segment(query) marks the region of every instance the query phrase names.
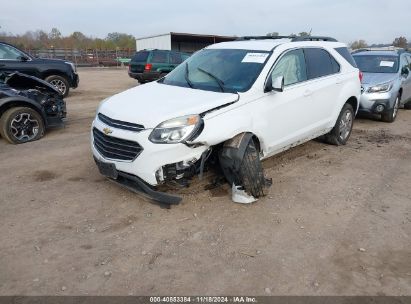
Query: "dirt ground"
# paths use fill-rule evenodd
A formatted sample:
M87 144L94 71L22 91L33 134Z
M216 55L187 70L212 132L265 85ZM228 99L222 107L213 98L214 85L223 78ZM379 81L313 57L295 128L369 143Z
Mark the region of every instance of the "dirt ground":
M15 146L0 140L0 295L269 295L411 295L411 111L401 110L395 123L390 124L371 119L357 119L351 139L346 146L337 148L313 140L264 162L267 175L274 180L269 195L252 205L237 205L230 200L228 185L208 191L199 186L186 190L181 204L170 209L163 209L103 178L98 172L91 155L89 133L97 105L102 99L137 84L123 69L81 69L80 86L67 98L68 118L65 128L49 130L41 141Z

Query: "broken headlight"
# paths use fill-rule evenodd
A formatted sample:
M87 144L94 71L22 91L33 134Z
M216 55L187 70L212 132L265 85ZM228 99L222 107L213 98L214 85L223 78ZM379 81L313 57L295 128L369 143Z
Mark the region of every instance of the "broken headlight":
M154 128L149 137L149 140L154 143L169 144L179 143L188 140L193 139L201 130L203 122L199 115L189 115L169 120L162 123L155 128Z

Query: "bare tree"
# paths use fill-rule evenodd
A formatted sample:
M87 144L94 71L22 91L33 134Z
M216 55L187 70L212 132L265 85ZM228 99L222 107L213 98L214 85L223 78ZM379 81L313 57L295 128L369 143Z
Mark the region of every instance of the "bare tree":
M407 39L405 37L401 36L396 38L395 38L393 42L393 44L395 47L406 48L407 48L408 44Z
M368 45L365 40L357 40L353 42L350 45L351 49L356 50L354 49L359 49L368 47Z

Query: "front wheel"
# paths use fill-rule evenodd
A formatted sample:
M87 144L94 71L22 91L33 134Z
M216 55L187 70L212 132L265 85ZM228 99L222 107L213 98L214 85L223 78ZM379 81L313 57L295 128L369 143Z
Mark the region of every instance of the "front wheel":
M36 140L40 139L44 134L45 129L43 120L40 114L36 111L31 108L25 107L16 107L7 110L0 118L0 135L9 142L13 144L19 144Z
M69 84L66 78L56 75L51 75L45 79L46 81L55 87L62 93L63 97L67 97L69 93Z
M383 114L381 114L381 120L384 122L394 122L395 119L398 113L398 111L400 103L400 98L398 95L397 97L394 104L394 105L392 109Z
M354 112L353 108L350 104L346 103L343 107L339 115L334 127L325 137L326 142L336 145L345 145L350 137L352 131L354 116Z

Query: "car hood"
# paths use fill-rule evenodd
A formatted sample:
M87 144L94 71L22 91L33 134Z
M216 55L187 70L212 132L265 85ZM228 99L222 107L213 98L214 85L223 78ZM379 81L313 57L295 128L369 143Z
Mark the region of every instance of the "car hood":
M363 73L362 85L363 84L368 86L372 85L376 85L386 83L397 79L398 75L395 73Z
M7 85L14 89L19 90L37 89L43 92L46 92L51 94L55 94L61 96L60 91L50 84L45 81L40 79L36 77L17 72L16 72L8 76L5 82Z
M200 114L207 111L238 100L238 95L231 93L221 93L161 84L156 82L138 86L113 96L104 101L100 106L99 112L113 119L144 125L145 128L154 128L162 122L174 118L191 114Z

